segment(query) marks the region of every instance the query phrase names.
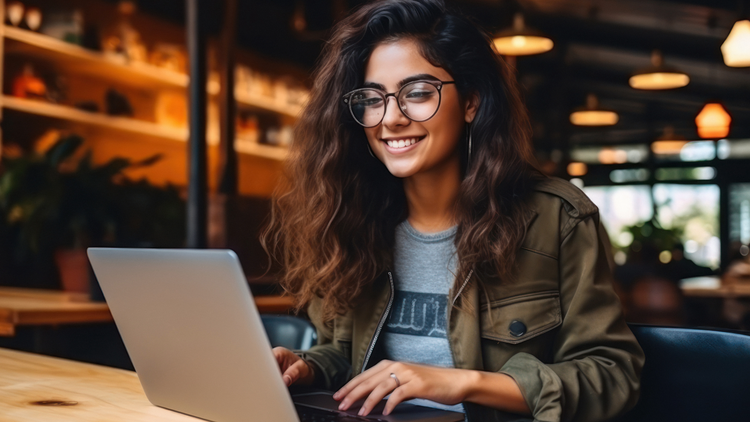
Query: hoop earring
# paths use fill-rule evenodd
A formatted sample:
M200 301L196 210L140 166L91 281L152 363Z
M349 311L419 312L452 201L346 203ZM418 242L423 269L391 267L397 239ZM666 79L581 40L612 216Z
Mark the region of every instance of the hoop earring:
M367 144L367 148L369 153L371 157L376 158L376 157L373 152L369 143L368 141Z
M468 136L468 149L467 168L468 168L471 162L472 150L472 133L471 135L472 129L471 131L472 126L470 122L467 126Z

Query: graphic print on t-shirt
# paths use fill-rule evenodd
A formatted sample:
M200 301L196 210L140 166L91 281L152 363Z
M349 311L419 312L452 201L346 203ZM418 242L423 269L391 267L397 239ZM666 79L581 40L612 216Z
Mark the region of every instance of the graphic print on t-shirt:
M410 292L396 290L394 300L394 306L389 315L386 325L386 332L416 336L427 337L447 338L446 329L447 296L439 294Z

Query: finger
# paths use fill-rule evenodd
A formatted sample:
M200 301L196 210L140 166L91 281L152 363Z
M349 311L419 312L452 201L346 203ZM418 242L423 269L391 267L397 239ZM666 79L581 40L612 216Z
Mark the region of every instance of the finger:
M416 395L410 393L411 387L403 385L393 391L390 396L387 400L383 411L383 415L389 415L398 404L402 402L416 397Z
M306 365L307 364L301 359L289 366L284 373L283 376L284 381L287 386L290 386L299 379L301 372Z
M335 393L332 397L336 400L340 400L346 397L352 389L356 388L361 383L377 375L391 366L394 362L387 360L383 360L371 368L363 372L351 380Z
M353 389L343 398L339 407L339 410L346 410L354 403L369 394L381 383L386 383L393 389L395 386L394 382L385 372L381 372L376 376L374 376L362 382Z
M378 384L370 394L360 409L358 415L361 416L367 416L375 406L387 395L396 389L397 385L396 380L389 379Z

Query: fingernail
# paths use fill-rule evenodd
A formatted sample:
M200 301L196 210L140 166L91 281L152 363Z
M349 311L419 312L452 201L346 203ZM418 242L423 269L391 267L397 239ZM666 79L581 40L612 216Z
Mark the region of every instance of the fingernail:
M284 376L284 381L287 387L288 386L289 386L291 382L291 378L288 376Z
M338 400L339 396L339 393L337 392L335 393L334 393L332 397L334 398L332 399Z
M363 416L365 412L364 413L365 408L363 407L359 410L358 414L359 416Z

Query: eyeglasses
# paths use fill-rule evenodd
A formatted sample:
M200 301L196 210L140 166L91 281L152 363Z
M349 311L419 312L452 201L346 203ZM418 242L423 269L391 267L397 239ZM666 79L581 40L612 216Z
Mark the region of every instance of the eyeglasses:
M455 81L416 80L405 84L395 93L387 93L382 90L374 88L363 88L352 91L343 96L343 101L348 107L353 117L357 123L366 128L374 127L380 124L384 118L388 97L392 96L397 99L398 108L404 116L413 121L420 122L428 120L436 114L441 102L441 92L444 84L455 84Z

